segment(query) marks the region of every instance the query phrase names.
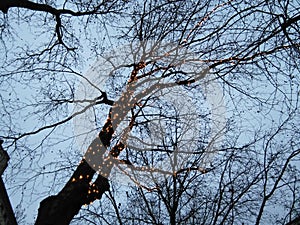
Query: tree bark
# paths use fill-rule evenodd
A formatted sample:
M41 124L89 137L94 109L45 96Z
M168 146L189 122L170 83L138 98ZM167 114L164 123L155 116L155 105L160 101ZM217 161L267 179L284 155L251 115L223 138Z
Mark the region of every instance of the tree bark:
M48 197L41 202L39 207L38 214L35 225L66 225L70 224L71 220L76 216L83 205L89 204L96 200L101 198L105 191L109 190L110 186L107 178L97 174L97 179L92 183L92 179L96 172L86 161L84 158L77 167L73 174L62 190L56 195ZM111 121L108 119L99 134L100 141L102 142L105 147L109 147L113 132ZM90 147L97 148L92 142Z
M9 198L8 194L7 194L5 186L1 176L7 167L8 166L9 156L5 150L2 147L3 140L0 140L0 225L17 225L17 223Z
M91 180L95 172L88 164L85 160L82 160L70 179L61 191L56 195L48 197L41 202L38 212L38 216L35 225L68 225L74 217L79 211L81 209L82 205L89 204L97 199L101 198L104 192L109 190L109 186L108 179L100 175L98 175L97 179L92 184Z

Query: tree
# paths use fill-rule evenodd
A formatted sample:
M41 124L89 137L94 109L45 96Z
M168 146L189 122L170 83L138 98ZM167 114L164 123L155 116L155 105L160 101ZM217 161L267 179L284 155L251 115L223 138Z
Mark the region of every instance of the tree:
M291 1L278 2L260 1L136 1L91 1L87 3L77 1L56 3L51 1L37 2L18 0L11 1L5 0L0 3L1 15L1 52L3 60L1 67L1 134L11 155L11 172L7 174L7 182L15 193L22 189L20 205L26 207L27 202L35 201L37 195L48 196L40 204L36 224L66 224L87 221L92 224L101 217L101 223L115 221L120 223L147 224L243 224L284 224L292 220L299 212L299 130L297 126L299 119L299 68L297 64L299 57L299 3ZM124 180L128 178L132 182L130 191L113 183L113 175ZM80 211L79 216L74 218L83 206L91 203L89 207ZM96 63L88 66L88 61L96 59ZM119 207L118 200L127 193ZM70 129L73 123L75 132Z

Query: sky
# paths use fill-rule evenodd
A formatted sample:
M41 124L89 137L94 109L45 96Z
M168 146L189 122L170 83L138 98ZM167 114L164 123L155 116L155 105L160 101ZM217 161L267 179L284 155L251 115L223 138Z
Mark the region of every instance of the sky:
M106 119L108 107L90 110L84 115L76 117L64 126L46 130L32 136L26 137L18 142L16 148L10 146L9 150L12 160L4 176L12 202L18 213L23 212L26 223L31 223L37 212L39 203L42 199L51 194L56 194L64 184L72 169L69 165L76 165ZM262 83L261 77L256 79L261 71L254 71L250 64L247 70L233 72L246 73L247 78L237 80L239 86L248 87L247 91L257 98L273 102L272 111L257 104L256 100L243 101L243 95L237 90L227 89L216 83L209 83L208 89L202 86L201 90L206 93L207 108L216 103L215 113L219 121L213 125L217 127L222 127L226 118L226 125L230 124L230 117L235 119L232 123L233 127L243 128L243 133L239 134L237 145L241 145L253 138L259 127L268 135L272 135L273 128L284 123L288 116L288 112L297 107L299 94L299 84L297 79L292 79L285 82L286 76L278 75L274 78L281 82L281 86L277 86L266 77ZM1 94L2 104L6 106L7 110L1 120L1 124L7 124L2 129L1 135L16 134L13 132L28 132L52 121L56 121L77 110L78 105L70 104L66 107L56 108L55 112L47 108L53 106L49 101L52 96L46 93L53 93L54 98L57 90L65 88L66 93L59 93L64 97L69 95L70 90L75 90L75 96L83 99L90 95L92 99L99 95L99 91L95 91L90 86L83 83L80 76L73 76L66 72L60 77L54 76L54 80L49 76L40 68L40 76L28 74L27 75L17 74L15 80L2 78ZM127 57L128 51L122 42L118 43L111 43L111 38L104 39L100 31L95 29L94 37L96 43L102 43L102 47L106 48L104 57L95 58L91 53L95 47L84 41L80 47L82 60L76 68L101 88L107 86L106 75L112 68L104 62L106 58L112 55L115 61L125 63L132 60L133 56ZM33 48L44 42L49 40L50 36L45 30L53 27L54 22L44 29L38 29L46 24L41 21L36 27L18 23L11 24L18 35L7 44L8 58L16 56L20 50L28 51L27 47ZM71 137L75 134L86 132L78 128L78 123L83 124L88 135L80 135L74 141ZM286 144L284 135L289 135L295 127L286 126L287 133L278 135L283 141L282 145ZM123 79L115 95L121 94L124 90ZM15 15L13 10L8 17L8 22L13 21ZM114 29L108 26L106 31L112 35L116 33ZM13 130L9 131L10 121L15 121L15 126ZM102 110L104 114L95 119L95 114ZM11 63L11 67L5 68L9 71L17 65ZM128 75L130 71L123 70L122 75ZM1 58L6 58L2 47ZM258 142L258 145L264 146L264 140ZM116 45L115 50L110 49L110 45ZM289 71L294 76L299 75L294 71ZM231 133L230 131L224 135L227 139ZM275 73L279 70L275 67L271 71ZM214 97L217 89L218 98ZM222 99L219 89L222 89ZM286 99L293 99L288 103ZM120 54L120 49L125 51ZM175 96L171 95L167 99ZM59 172L64 169L64 173ZM239 37L243 39L243 35Z

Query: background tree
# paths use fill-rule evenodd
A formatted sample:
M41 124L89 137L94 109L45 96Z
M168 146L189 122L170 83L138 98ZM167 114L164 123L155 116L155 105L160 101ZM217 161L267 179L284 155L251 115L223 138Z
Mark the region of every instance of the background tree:
M24 223L21 210L48 196L41 204L36 224L68 224L85 204L94 203L81 211L73 222L79 224L83 221L95 224L116 222L138 224L193 224L233 224L237 223L254 224L285 224L299 213L299 128L299 111L298 107L299 91L299 11L299 3L292 1L275 2L263 1L131 1L49 2L16 1L1 1L1 53L3 60L1 64L1 135L11 156L10 172L6 173L6 179L15 202L19 203L16 209L19 223ZM227 114L217 115L213 112L224 112L207 104L206 83L210 84L212 80L220 85ZM174 96L178 93L190 93L192 104L197 110L186 114L183 106L167 97L168 90ZM80 116L96 124L95 128L76 134L69 128ZM130 190L112 182L115 167L122 178L128 177L133 183ZM174 163L183 152L189 156L186 163ZM94 164L84 159L96 159L96 167L105 162L96 175ZM105 64L96 63L88 73L83 73L96 58ZM77 96L81 83L86 91L84 96ZM109 74L106 86L98 79ZM95 150L99 150L96 158L90 157ZM104 153L103 148L107 148L110 154ZM86 141L78 144L77 139ZM143 176L138 176L143 168ZM113 162L114 168L107 162Z

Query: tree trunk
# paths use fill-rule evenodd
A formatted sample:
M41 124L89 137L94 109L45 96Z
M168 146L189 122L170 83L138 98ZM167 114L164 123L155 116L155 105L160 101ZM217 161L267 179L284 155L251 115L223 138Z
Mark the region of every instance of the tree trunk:
M97 199L101 198L104 192L109 190L109 186L108 179L100 175L99 174L95 182L91 183L92 178L95 172L88 164L85 160L82 160L72 176L65 186L57 195L48 197L41 202L38 212L38 216L35 225L68 225L74 217L79 211L84 204L89 204Z
M8 164L9 159L9 155L7 153L2 147L3 140L0 140L0 225L17 225L17 222L11 205L8 194L7 194L5 186L1 177L6 168Z

